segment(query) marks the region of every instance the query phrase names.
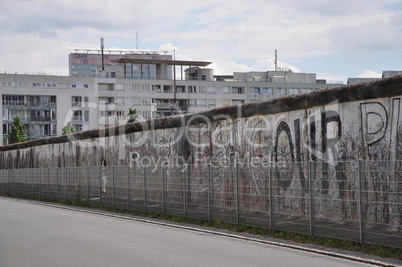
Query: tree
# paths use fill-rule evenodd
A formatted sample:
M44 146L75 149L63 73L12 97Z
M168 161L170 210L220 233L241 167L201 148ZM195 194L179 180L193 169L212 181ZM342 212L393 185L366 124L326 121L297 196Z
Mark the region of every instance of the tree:
M11 125L11 130L9 134L9 144L24 142L28 140L25 134L25 133L21 119L19 116L15 116L14 118L13 116L13 122Z
M138 118L138 114L136 109L129 108L129 110L127 118L127 123L136 122Z
M62 128L62 135L65 135L74 133L74 131L73 127L71 123L71 122L72 121L68 122L66 126Z

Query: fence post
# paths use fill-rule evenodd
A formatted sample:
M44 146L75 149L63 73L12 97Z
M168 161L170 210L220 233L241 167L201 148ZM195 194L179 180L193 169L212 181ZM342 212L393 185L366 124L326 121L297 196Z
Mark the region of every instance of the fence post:
M165 178L166 180L165 173L165 167L163 163L162 165L162 214L165 214Z
M239 225L240 223L240 219L239 202L239 165L235 157L235 161L236 179L236 224Z
M90 168L88 165L86 169L87 169L87 201L89 205L90 203Z
M79 192L80 194L78 179L78 168L76 165L74 168L74 186L73 188L75 192L75 196L74 196L77 201L80 202L80 196Z
M212 211L211 213L211 166L209 163L207 166L208 173L207 177L208 181L208 208L207 206L208 210L208 221L211 221L212 216L211 215Z
M130 192L130 166L127 166L126 170L127 182L127 210L130 210L131 206L130 208L130 201L131 197Z
M31 194L33 199L35 199L35 175L34 175L35 173L33 172L31 177L32 179ZM34 170L35 169L31 170L34 171Z
M115 191L115 167L113 164L112 169L112 208L114 208L114 203L115 193L114 195Z
M11 169L8 169L7 172L7 184L6 191L8 195L11 195L11 177L10 179L11 173Z
M101 207L102 203L102 171L104 167L100 166L99 169L99 204Z
M143 171L143 180L144 178L143 183L144 183L143 187L144 193L143 191L144 197L144 212L147 212L147 190L146 185L147 181L146 176L146 168L147 167L143 166L144 170Z
M358 200L359 206L358 204L359 214L359 238L360 244L363 244L363 219L363 203L362 194L363 196L362 187L362 183L364 179L364 162L363 160L359 160L358 163L358 172L359 170L358 179L358 186L357 184L358 190Z
M48 172L47 177L48 175L47 191L47 198L50 199L50 169L48 166Z
M273 181L275 169L275 164L273 161L270 167L269 180L269 209L270 215L269 222L270 230L272 231L274 227L274 214L273 207L274 209L273 200Z
M21 174L21 169L18 169L18 180L19 184L18 189L19 187L18 192L18 193L21 197L22 196L22 192L21 187L22 187Z
M10 195L12 195L13 197L14 193L14 169L10 169L9 178L10 176L9 180L12 181L8 183L10 184L9 189Z
M67 201L68 197L67 198L68 190L67 181L68 183L67 175L68 169L67 167L63 167L65 168L65 173L64 171L65 175L65 201Z
M312 193L313 195L312 183L313 179L314 163L313 161L309 161L308 175L309 183L309 213L310 217L309 219L310 223L309 228L310 236L313 236L314 232L313 231L313 198Z
M24 189L24 197L27 197L27 180L26 176L27 177L25 174L24 179L25 177L24 181L24 186L25 184ZM21 178L21 183L22 181L22 176ZM21 169L24 170L25 172L25 169Z
M43 186L42 177L42 168L39 168L39 200L41 200L42 196L42 191L43 187L42 184Z
M58 187L59 189L58 183L59 169L59 167L57 167L56 170L56 202L58 202Z
M183 196L184 214L184 218L187 218L187 182L188 172L189 164L185 164L185 169L183 173Z

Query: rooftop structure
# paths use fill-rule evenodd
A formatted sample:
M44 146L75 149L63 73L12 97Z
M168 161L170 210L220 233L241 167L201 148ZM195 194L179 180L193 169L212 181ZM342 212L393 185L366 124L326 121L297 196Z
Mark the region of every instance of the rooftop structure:
M348 78L347 84L353 84L362 82L366 82L376 80L382 79L380 78ZM402 70L395 70L389 71L389 70L387 71L383 71L382 74L382 78L388 78L393 76L400 75L402 74Z

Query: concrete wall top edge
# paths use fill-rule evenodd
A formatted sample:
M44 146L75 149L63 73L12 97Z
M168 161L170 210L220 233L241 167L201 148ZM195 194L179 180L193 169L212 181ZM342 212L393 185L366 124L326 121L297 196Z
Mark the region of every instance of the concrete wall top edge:
M349 85L315 90L308 93L280 97L265 101L248 103L236 106L228 106L192 114L179 115L171 117L165 117L139 122L131 123L109 127L104 129L95 129L64 136L51 137L33 140L21 143L13 144L0 147L0 151L6 151L44 145L62 143L80 140L84 140L149 130L180 127L193 125L208 122L215 120L231 119L235 119L260 115L266 115L310 108L327 105L333 103L341 103L374 99L402 95L402 75L398 75L389 78Z

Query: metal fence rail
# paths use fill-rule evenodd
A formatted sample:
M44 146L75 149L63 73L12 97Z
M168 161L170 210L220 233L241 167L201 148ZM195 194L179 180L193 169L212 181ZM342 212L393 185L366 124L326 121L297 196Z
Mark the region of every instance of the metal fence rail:
M332 237L360 242L367 242L402 248L402 162L369 161L351 161L349 162L300 162L264 165L260 164L232 164L225 166L215 164L201 165L193 165L80 167L25 169L0 170L0 194L55 201L75 201L104 206L168 214L194 218L202 218L237 224L242 224L318 236Z

